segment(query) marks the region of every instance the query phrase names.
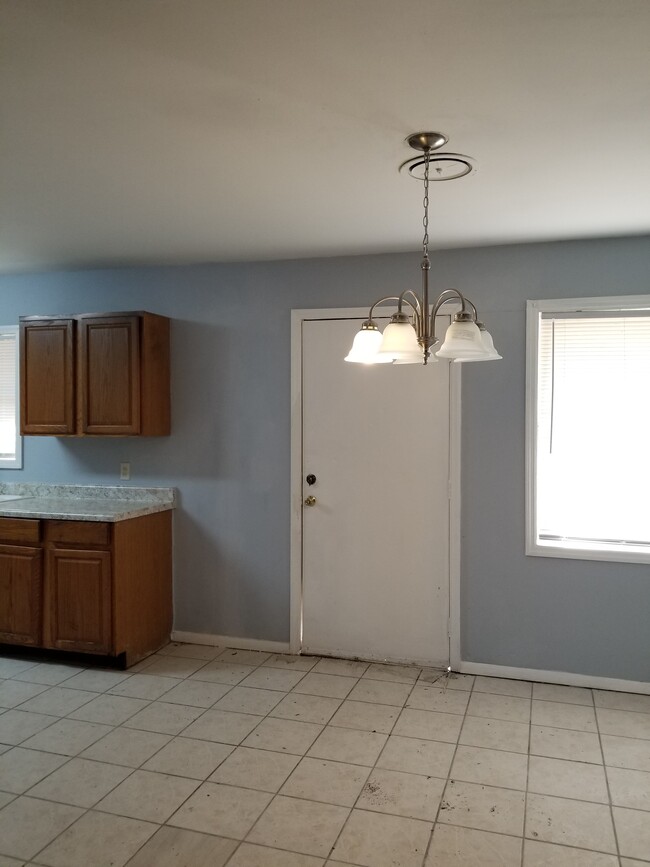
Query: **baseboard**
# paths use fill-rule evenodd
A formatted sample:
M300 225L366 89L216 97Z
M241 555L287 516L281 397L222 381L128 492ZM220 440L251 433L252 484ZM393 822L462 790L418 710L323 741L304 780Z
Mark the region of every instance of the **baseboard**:
M180 642L212 646L224 646L237 649L244 649L275 653L289 653L289 642L281 642L240 637L198 633L174 630L171 634L171 640Z
M461 673L505 678L564 685L643 694L650 694L650 683L613 678L579 674L566 672L547 671L465 661L461 661L458 669Z

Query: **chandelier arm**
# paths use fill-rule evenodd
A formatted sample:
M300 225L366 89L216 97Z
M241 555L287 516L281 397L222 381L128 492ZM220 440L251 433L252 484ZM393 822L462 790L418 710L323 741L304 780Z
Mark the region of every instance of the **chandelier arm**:
M369 311L368 322L372 323L372 317L375 307L386 302L397 302L398 312L401 312L402 303L408 304L412 309L416 318L416 322L420 322L420 313L411 301L404 297L404 292L399 296L386 296L374 302Z
M446 303L460 300L461 304L461 313L466 313L466 304L469 303L471 304L459 290L450 288L443 291L438 297L431 312L430 321L430 328L431 334L435 339L435 318L441 306Z

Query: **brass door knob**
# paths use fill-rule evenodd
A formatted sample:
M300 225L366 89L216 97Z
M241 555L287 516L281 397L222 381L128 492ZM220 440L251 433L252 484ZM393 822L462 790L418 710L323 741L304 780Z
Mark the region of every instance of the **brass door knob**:
M303 503L307 506L314 506L316 503L316 499L314 496L310 495L311 496L306 497Z

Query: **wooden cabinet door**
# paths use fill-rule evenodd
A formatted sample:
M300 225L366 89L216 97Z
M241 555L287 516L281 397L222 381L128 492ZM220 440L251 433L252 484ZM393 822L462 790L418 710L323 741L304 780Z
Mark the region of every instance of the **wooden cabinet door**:
M137 314L111 317L79 317L78 391L80 432L87 434L114 435L132 435L141 433L140 356L140 318Z
M40 645L42 634L42 553L41 548L35 548L12 545L0 545L0 642L25 645Z
M46 592L45 647L101 653L110 651L112 646L111 555L109 551L95 551L52 547L48 549L45 580Z
M75 378L74 353L75 321L71 318L43 318L20 320L21 434L39 434L58 435L75 434L75 415L74 384Z

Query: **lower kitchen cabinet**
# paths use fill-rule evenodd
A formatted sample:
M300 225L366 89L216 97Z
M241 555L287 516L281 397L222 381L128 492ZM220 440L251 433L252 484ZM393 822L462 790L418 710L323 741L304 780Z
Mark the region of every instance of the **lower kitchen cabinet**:
M171 552L171 510L112 523L66 520L0 519L0 642L113 656L130 665L157 649L169 639L172 621Z

